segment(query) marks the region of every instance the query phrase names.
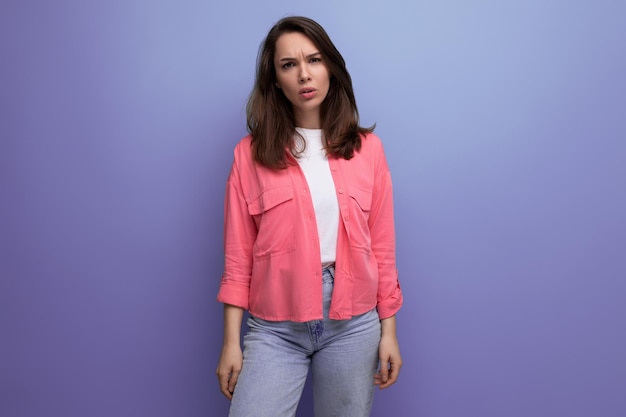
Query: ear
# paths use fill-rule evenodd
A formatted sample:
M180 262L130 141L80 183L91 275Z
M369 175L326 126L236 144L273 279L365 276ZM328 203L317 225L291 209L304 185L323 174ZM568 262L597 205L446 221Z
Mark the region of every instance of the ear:
M280 85L279 85L277 81L275 84L278 89L281 89Z

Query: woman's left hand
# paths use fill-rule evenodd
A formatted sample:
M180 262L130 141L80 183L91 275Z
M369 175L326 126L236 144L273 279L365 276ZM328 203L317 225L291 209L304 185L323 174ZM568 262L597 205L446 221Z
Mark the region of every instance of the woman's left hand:
M396 333L396 327L395 316L382 320L381 319L382 333L379 345L379 371L374 377L374 384L379 386L380 390L386 388L392 385L397 381L402 364L402 360Z

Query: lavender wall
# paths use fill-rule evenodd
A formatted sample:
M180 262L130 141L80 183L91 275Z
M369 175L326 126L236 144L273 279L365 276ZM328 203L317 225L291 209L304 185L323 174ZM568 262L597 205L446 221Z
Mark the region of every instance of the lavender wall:
M306 14L322 22L343 53L351 69L364 124L377 122L394 176L398 230L398 257L406 303L397 320L406 364L399 385L377 395L373 416L483 417L626 416L626 185L626 2L603 0L448 1L228 2L119 0L105 2L4 0L0 6L0 275L0 415L4 417L222 416L228 404L219 394L214 373L221 339L221 307L215 300L221 269L222 195L234 144L245 132L243 108L252 80L257 46L273 21L287 14ZM312 417L310 395L306 393L298 416Z

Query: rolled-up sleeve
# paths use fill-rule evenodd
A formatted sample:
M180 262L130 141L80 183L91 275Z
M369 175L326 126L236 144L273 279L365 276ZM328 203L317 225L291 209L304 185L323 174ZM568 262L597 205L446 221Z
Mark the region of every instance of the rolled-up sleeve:
M401 307L403 298L398 278L396 263L394 213L391 175L386 160L383 149L381 145L377 153L377 158L375 166L375 179L370 216L368 221L371 235L371 247L377 262L379 279L377 297L377 308L380 318L384 319L393 316Z
M249 297L252 266L252 248L254 244L257 232L257 228L253 218L249 213L243 190L238 164L236 156L227 181L224 212L224 243L225 263L219 291L217 298L220 302L237 306L245 309L249 308Z

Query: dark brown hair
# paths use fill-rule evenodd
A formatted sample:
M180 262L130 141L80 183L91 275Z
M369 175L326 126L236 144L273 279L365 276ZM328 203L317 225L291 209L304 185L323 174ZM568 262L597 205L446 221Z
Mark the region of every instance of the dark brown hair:
M286 156L286 149L297 155L294 138L296 134L293 106L276 84L277 79L274 64L274 58L277 40L282 34L296 32L301 33L310 39L317 47L329 72L330 84L328 93L320 108L321 126L324 132L326 150L329 156L351 159L361 145L361 136L374 130L374 126L367 128L359 127L359 117L351 79L343 58L325 31L317 22L305 17L285 17L274 25L261 45L257 59L256 81L247 104L247 122L248 130L252 136L252 150L255 161L264 166L277 169L285 168L288 164Z

